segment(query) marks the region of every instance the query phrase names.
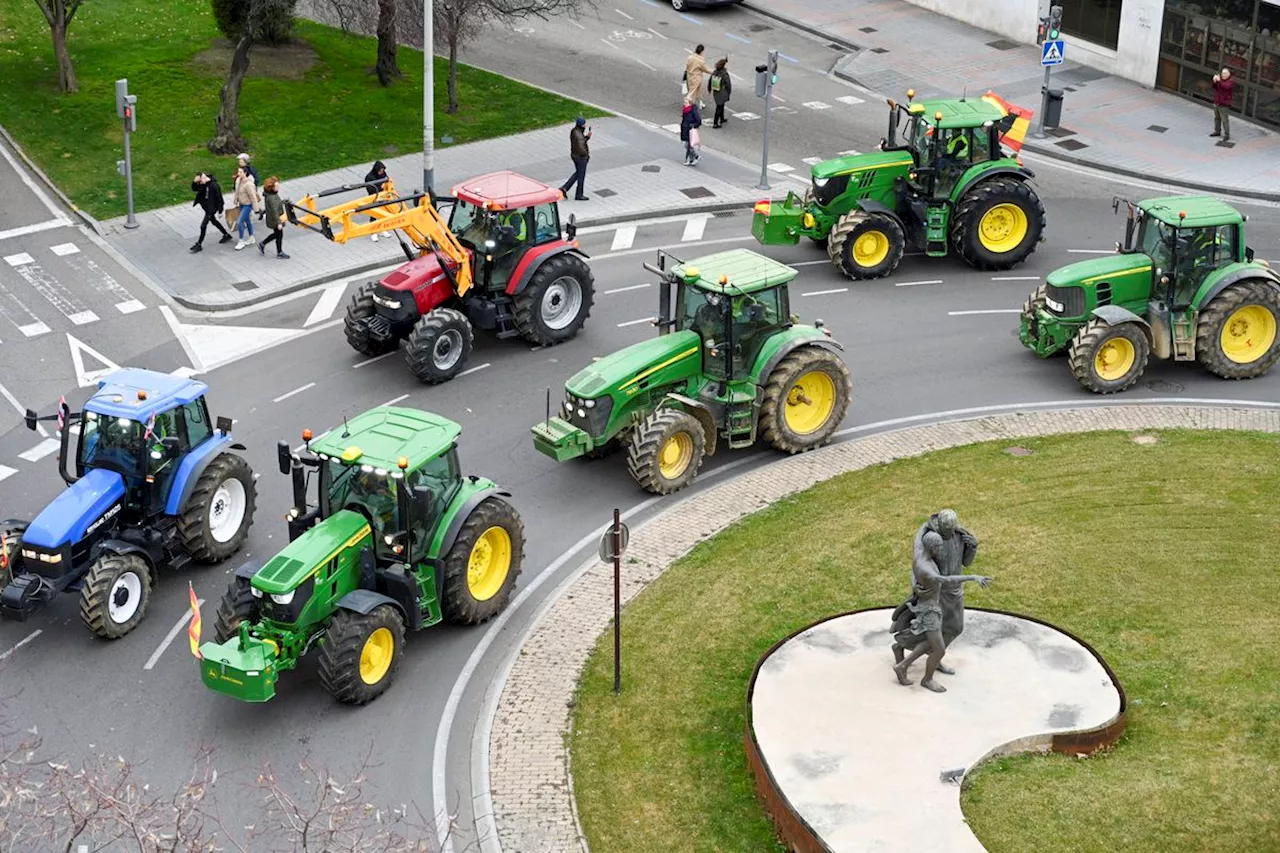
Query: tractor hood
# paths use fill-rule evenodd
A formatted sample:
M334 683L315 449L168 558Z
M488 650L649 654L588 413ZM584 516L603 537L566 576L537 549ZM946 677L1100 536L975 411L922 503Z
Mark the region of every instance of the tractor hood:
M266 594L282 595L299 588L309 576L343 550L357 546L363 540L371 536L369 521L359 513L346 509L340 510L300 535L254 574L251 582L254 587Z
M821 162L812 167L811 174L814 179L827 178L844 174L857 170L872 168L895 166L908 167L914 163L911 153L907 151L874 151L868 153L841 157Z
M599 359L570 378L566 384L566 391L574 396L588 399L619 391L628 396L649 385L662 385L691 376L699 370L701 365L700 351L702 345L699 336L690 329L661 336L637 343Z
M118 473L104 469L92 469L52 500L36 517L26 529L22 537L24 545L53 550L69 543L79 542L98 523L106 520L105 515L109 512L113 515L119 512L120 502L125 494L124 478Z
M1152 266L1152 261L1147 255L1139 253L1122 254L1118 253L1070 264L1052 271L1045 279L1049 285L1060 287L1079 285L1091 285L1101 281L1112 281L1121 275L1150 273Z
M385 290L402 292L409 291L445 280L440 261L433 253L429 252L399 267L382 278L379 283Z

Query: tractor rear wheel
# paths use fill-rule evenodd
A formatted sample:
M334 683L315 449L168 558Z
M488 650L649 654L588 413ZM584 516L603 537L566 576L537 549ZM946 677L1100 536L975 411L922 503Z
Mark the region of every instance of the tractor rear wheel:
M247 461L237 455L225 453L215 458L202 472L179 518L179 533L185 548L194 560L205 563L217 563L237 552L244 544L253 521L256 498L256 486L253 473Z
M494 617L507 606L522 565L524 542L524 527L521 519L514 507L499 498L492 497L484 500L471 512L444 561L442 613L445 620L454 624L475 625Z
M705 432L700 422L690 414L679 409L663 408L655 411L633 430L628 448L628 468L633 479L645 490L655 494L664 495L680 490L693 482L705 458Z
M1005 270L1023 261L1035 251L1045 226L1045 214L1043 205L1035 191L1027 182L1004 176L984 181L968 191L955 207L950 223L950 237L953 248L972 266L981 270Z
M438 384L452 379L461 371L471 352L474 337L472 327L467 317L457 310L446 308L435 308L419 320L406 340L405 357L410 370L420 381L430 384Z
M389 353L398 347L398 339L383 340L372 337L367 324L368 319L374 316L376 311L372 296L376 285L373 281L360 286L351 298L344 320L344 330L346 338L351 347L361 354L373 357Z
M393 607L384 604L365 614L339 609L332 618L320 648L318 671L322 685L337 701L354 705L366 705L387 690L394 678L402 657L405 640L404 620Z
M241 577L235 577L224 594L215 613L214 626L214 634L215 642L222 643L237 636L241 622L255 622L258 617L258 603L252 592L251 582Z
M97 636L106 639L118 639L133 630L144 617L150 598L153 581L149 565L140 555L105 553L92 564L84 579L81 590L80 613L83 622Z
M1275 286L1260 280L1240 282L1230 286L1213 299L1200 315L1197 332L1196 355L1201 365L1217 376L1228 379L1246 379L1263 375L1280 360L1280 294Z
M585 323L594 301L594 278L589 266L576 254L566 251L544 261L523 291L515 296L515 322L522 336L531 343L544 346L561 343L574 337Z
M1070 346L1069 365L1073 373L1082 386L1095 393L1106 394L1122 391L1133 385L1143 375L1149 356L1149 343L1145 333L1137 324L1132 322L1110 325L1099 319L1093 319L1078 331Z
M886 277L895 270L902 258L905 248L905 236L901 227L892 217L881 213L867 213L860 210L854 210L844 215L831 230L828 239L828 253L831 260L849 279L860 280Z
M778 450L793 454L816 448L827 441L843 420L849 406L852 388L849 372L843 361L834 352L816 347L805 347L788 354L771 373L765 386L760 414L761 437Z

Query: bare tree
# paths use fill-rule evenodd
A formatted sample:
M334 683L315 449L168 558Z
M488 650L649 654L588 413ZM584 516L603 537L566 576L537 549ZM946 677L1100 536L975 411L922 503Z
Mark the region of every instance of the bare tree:
M248 146L241 133L239 118L239 98L242 86L250 65L250 52L255 43L261 40L283 16L291 16L296 0L249 0L249 5L242 28L234 49L227 79L220 91L220 108L216 119L214 136L208 145L211 152L222 154L230 154L246 150Z
M395 78L399 78L402 74L396 62L397 41L396 36L397 0L378 0L378 18L376 30L377 40L377 60L375 68L381 86L389 86Z
M458 74L458 50L481 33L486 23L494 17L494 8L488 0L435 0L433 11L433 26L436 45L445 48L448 56L447 103L446 112L450 114L456 113L459 107L457 86Z
M63 93L78 92L78 87L73 66L67 45L67 30L75 14L82 4L84 0L34 0L50 26L55 57L58 65L59 88Z

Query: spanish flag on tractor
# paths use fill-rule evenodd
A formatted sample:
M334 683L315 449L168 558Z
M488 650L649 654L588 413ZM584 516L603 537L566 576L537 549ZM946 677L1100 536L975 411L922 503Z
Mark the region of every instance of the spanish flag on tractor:
M188 628L188 633L192 654L199 659L203 657L199 649L201 630L201 618L199 608L199 602L194 591L193 584L189 581L190 604L192 612L192 616Z
M989 90L981 99L1001 109L1007 117L1012 116L1013 120L1008 128L1003 133L1000 140L1002 144L1010 149L1016 157L1020 152L1033 115L1033 111L1014 105Z

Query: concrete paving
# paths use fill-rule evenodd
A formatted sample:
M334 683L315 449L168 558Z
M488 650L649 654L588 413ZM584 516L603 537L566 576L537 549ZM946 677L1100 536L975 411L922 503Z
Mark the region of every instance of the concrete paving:
M911 667L912 687L899 685L891 668L890 608L845 615L817 624L778 647L760 664L751 701L751 726L763 759L779 791L833 853L945 850L951 853L982 853L985 849L968 827L961 809L959 779L989 754L1047 750L1053 734L1088 730L1111 724L1121 712L1121 694L1100 662L1086 647L1052 627L1006 614L971 610L966 613L964 632L947 651L946 660L958 673L936 678L948 692L936 695L919 686L924 660Z

